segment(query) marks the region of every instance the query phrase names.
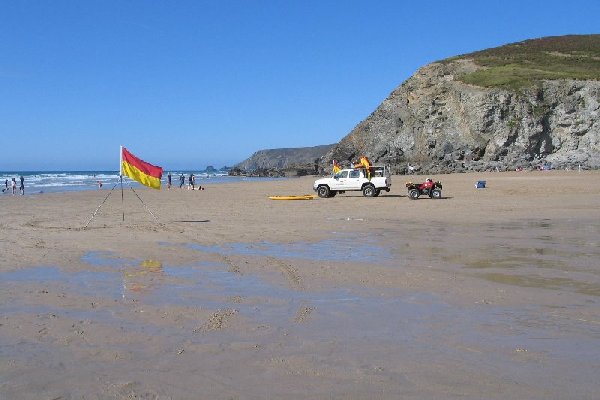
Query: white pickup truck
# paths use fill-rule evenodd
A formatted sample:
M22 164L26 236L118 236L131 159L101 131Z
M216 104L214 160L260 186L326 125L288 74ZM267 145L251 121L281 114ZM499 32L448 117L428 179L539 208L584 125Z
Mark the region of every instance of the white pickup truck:
M369 168L370 176L370 180L365 168L354 168L341 170L331 177L319 179L314 182L313 188L321 198L333 197L337 194L347 191L362 191L363 195L367 197L377 197L382 190L389 192L391 185L391 177L388 166L373 166Z

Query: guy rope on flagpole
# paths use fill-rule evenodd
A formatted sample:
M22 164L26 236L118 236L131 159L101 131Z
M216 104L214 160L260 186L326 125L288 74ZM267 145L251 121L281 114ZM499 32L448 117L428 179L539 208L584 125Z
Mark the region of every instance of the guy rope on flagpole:
M108 198L112 193L117 184L115 184L106 196L102 202L96 209L88 220L83 228L86 229L90 223L95 217L97 213Z
M130 188L143 205L145 210L152 215L156 222L160 222L159 221L157 217L149 208L144 202L141 198L133 188L130 183Z

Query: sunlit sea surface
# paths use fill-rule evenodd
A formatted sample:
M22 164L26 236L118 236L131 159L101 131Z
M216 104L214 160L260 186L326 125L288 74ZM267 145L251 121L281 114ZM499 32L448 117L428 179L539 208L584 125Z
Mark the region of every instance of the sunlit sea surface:
M114 171L46 171L8 172L0 171L0 185L3 195L11 191L11 179L15 178L17 185L17 194L20 184L20 176L24 176L25 195L47 193L92 190L98 190L101 183L101 189L109 190L121 182L118 172ZM172 184L176 186L180 184L179 178L182 173L185 177L185 185L187 185L189 174L194 173L196 185L202 186L214 184L264 180L273 178L265 178L230 176L225 172L220 171L208 173L203 171L171 171L172 177ZM136 182L127 177L123 177L123 183L135 187L141 186ZM167 182L166 172L162 178L162 185L166 186ZM8 181L8 190L5 182Z

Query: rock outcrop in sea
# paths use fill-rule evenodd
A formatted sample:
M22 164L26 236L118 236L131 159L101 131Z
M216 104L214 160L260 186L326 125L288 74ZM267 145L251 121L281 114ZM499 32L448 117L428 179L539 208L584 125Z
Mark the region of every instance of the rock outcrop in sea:
M319 164L322 159L334 145L330 144L311 147L271 149L257 151L249 158L238 164L230 171L230 175L282 176L300 176L304 175L315 174L319 172Z

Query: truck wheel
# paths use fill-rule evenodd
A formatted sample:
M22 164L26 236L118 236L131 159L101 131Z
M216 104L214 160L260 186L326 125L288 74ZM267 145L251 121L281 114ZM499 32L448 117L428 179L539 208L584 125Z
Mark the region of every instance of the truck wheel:
M371 184L369 184L364 186L362 191L364 196L367 197L374 197L376 188Z
M431 192L431 197L434 199L440 199L442 196L441 190L435 189Z
M419 191L416 189L411 189L408 194L409 194L409 198L412 200L414 200L418 199L419 195Z
M324 198L330 197L329 196L329 188L326 186L319 186L317 189L317 193L319 197Z

